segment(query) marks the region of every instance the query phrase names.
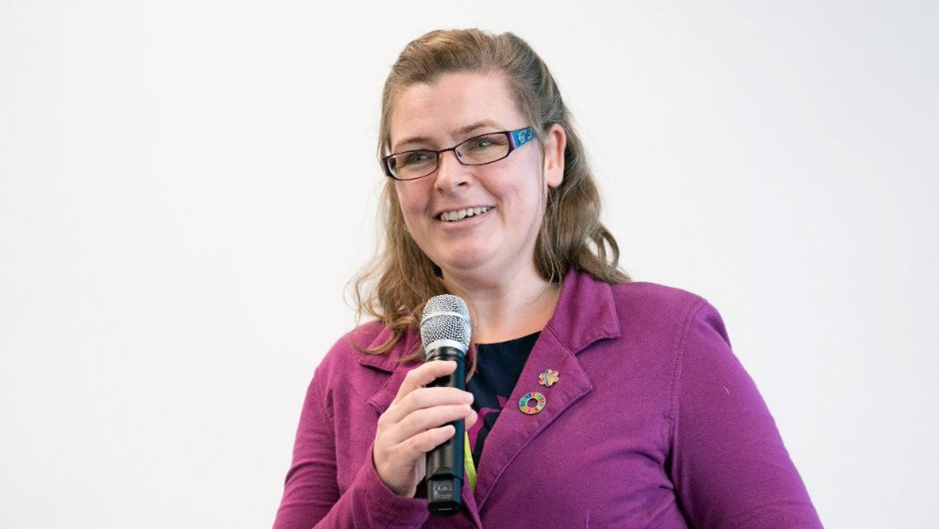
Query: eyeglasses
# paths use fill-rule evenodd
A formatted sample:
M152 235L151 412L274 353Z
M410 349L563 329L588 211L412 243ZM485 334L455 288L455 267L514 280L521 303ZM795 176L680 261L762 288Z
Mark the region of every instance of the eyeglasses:
M382 158L382 165L386 175L397 180L412 180L428 176L437 170L441 153L453 151L458 162L468 166L486 165L506 158L513 151L531 140L535 136L530 126L516 130L488 133L468 139L453 147L439 150L414 150L395 153Z

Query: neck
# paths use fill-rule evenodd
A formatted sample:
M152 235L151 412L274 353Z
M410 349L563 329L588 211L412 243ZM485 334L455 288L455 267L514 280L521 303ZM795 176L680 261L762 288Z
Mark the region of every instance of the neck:
M512 276L495 279L461 277L450 274L445 275L444 282L449 291L464 298L467 302L474 319L473 338L476 343L495 343L527 335L542 330L553 314L560 290L559 285L544 280L533 268L530 272L518 273Z

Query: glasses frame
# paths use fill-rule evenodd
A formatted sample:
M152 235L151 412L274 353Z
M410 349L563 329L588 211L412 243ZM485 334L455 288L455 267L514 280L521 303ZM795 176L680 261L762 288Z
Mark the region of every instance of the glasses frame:
M463 166L479 166L491 164L506 158L517 149L527 143L535 137L534 131L529 126L514 130L484 133L467 139L452 147L440 150L424 149L415 149L389 154L381 159L381 164L386 176L399 181L411 181L427 177L437 171L442 153L450 151L454 151L454 158ZM504 134L508 139L509 148L504 157L480 164L465 163L457 153L456 149L467 143L484 136L489 136L495 134ZM422 176L411 178L400 178L394 175L390 163L393 157L414 152L434 153L436 162L433 170Z

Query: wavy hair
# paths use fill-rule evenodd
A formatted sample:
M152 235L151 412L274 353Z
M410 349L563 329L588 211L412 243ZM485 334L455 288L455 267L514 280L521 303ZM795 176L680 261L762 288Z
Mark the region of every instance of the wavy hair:
M588 164L583 145L574 128L558 87L547 66L525 41L511 33L493 34L477 29L432 31L409 43L399 55L384 85L378 151L379 158L389 153L391 146L390 119L396 98L402 91L415 84L432 84L444 74L455 72L500 73L504 75L518 110L527 120L543 150L545 131L555 123L566 131L565 164L561 185L547 191L544 216L536 245L534 258L537 270L545 280L558 283L572 267L607 283L628 282L631 278L618 267L619 249L613 236L600 221L601 199ZM440 269L425 255L407 231L393 181L388 179L382 193L384 236L377 258L353 280L352 292L358 318L365 314L377 318L392 331L389 340L364 352L375 354L386 353L401 339L410 327L417 328L424 304L432 296L447 293L442 281Z

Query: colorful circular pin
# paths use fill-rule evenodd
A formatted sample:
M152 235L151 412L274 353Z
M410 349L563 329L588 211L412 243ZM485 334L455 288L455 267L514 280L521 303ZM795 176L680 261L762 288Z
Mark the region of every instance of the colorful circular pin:
M531 392L524 395L519 402L519 407L522 412L528 414L535 414L541 411L545 407L546 401L545 397L542 393L536 392Z
M552 369L548 369L543 372L539 374L539 382L541 385L549 387L559 381L559 375L558 371Z

